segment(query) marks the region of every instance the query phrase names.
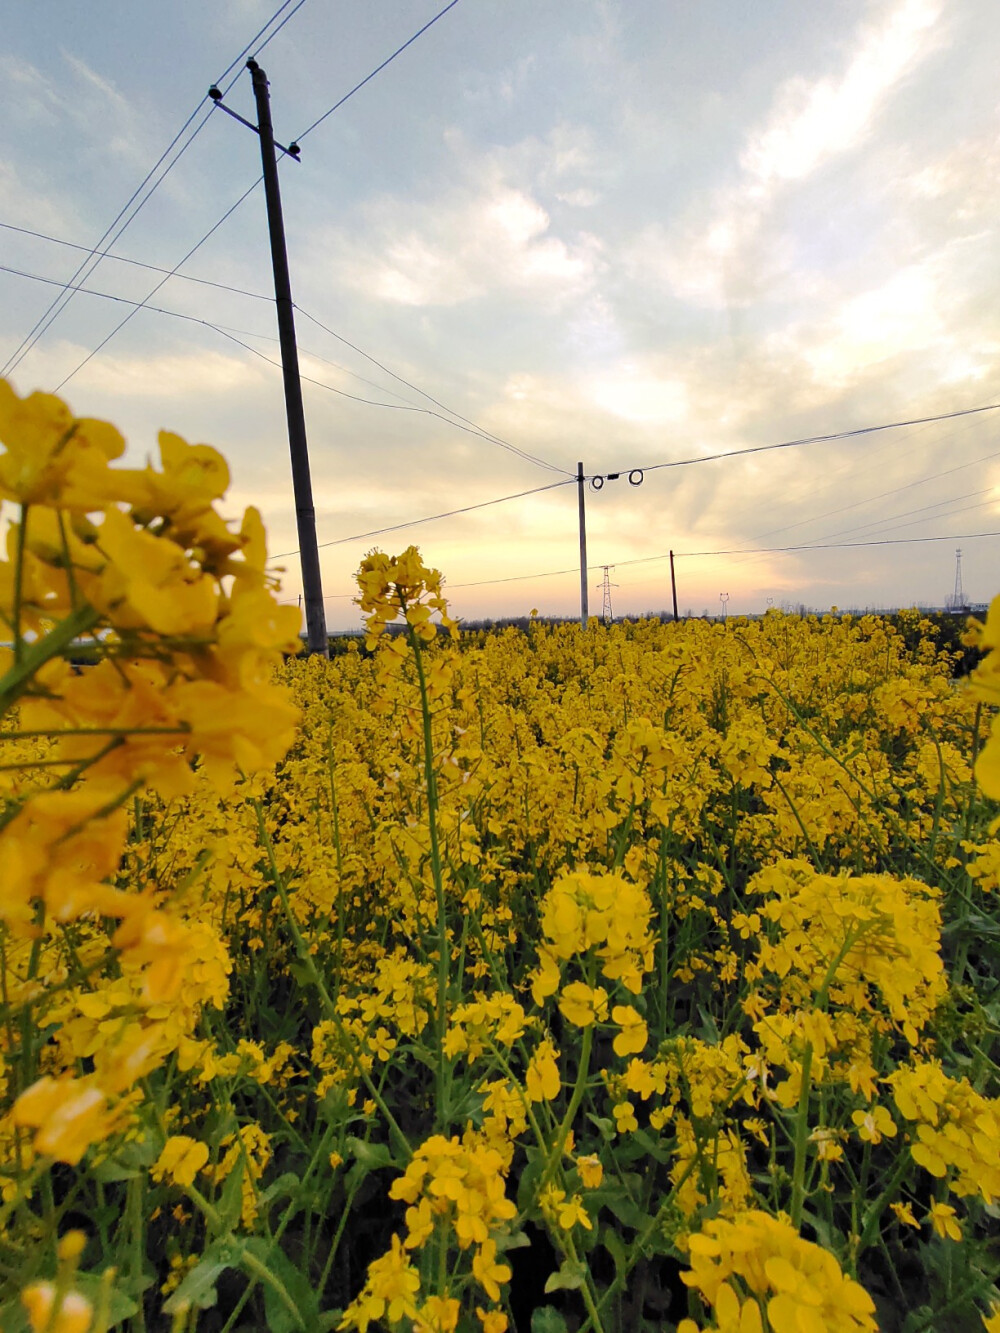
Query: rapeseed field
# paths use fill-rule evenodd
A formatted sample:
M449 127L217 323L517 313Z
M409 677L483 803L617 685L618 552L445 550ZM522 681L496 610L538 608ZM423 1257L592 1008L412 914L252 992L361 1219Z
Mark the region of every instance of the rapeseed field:
M22 399L0 381L0 496L11 509L0 576L0 739L0 1327L11 1332L378 1330L424 1333L638 1333L1000 1330L1000 920L1000 732L1000 599L968 634L986 654L967 683L914 612L905 634L877 617L767 615L763 618L463 633L449 616L446 584L415 549L365 557L357 579L368 636L328 660L298 657L299 611L279 603L259 514L228 524L219 514L230 471L216 450L161 433L159 467L123 468L121 435L42 393Z

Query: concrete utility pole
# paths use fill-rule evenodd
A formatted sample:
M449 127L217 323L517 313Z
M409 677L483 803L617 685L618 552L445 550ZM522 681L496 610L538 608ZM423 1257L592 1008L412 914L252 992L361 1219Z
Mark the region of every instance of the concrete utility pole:
M251 73L259 123L255 126L222 104L220 91L213 87L209 94L218 106L259 134L273 272L293 485L309 652L328 656L329 648L318 549L292 299L267 77L255 60L249 58L247 66ZM283 151L298 161L299 147L294 143Z
M581 591L581 626L584 631L588 628L589 610L589 599L587 579L587 559L584 479L583 463L579 460L577 474L579 519L580 565Z

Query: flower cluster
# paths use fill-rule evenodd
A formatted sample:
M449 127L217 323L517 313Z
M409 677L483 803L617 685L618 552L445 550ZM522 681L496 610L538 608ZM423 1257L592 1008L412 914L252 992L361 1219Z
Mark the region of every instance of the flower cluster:
M229 959L213 931L170 903L169 882L115 883L131 837L127 804L144 789L167 801L192 794L205 779L226 792L238 776L273 766L292 742L298 711L272 676L284 653L298 651L299 612L275 599L260 516L251 508L234 531L214 507L229 485L229 468L214 449L160 433L160 467L116 468L125 440L108 423L75 418L62 400L39 392L22 399L0 380L0 497L20 507L6 534L7 559L0 562L0 610L11 644L0 650L0 710L5 716L4 741L22 742L16 763L5 767L0 847L6 871L0 925L10 935L4 977L6 997L19 997L27 1031L44 1022L52 1034L47 1050L23 1048L10 1124L34 1130L34 1152L72 1164L127 1120L129 1089L182 1045L204 1000L222 1004ZM67 1008L63 970L66 947L100 949L101 938L117 959L117 978L91 974ZM221 987L180 986L216 954L221 958ZM79 1073L80 1059L89 1060L93 1072ZM54 969L51 1002L45 976Z
M390 1197L407 1203L405 1240L393 1235L391 1251L369 1265L366 1286L345 1313L340 1327L366 1329L369 1321L385 1317L390 1324L405 1318L416 1320L427 1316L418 1311L420 1276L410 1264L408 1254L425 1248L442 1230L455 1241L460 1251L471 1251L470 1271L473 1281L489 1301L500 1301L502 1284L509 1282L512 1268L498 1259L498 1240L517 1208L505 1195L506 1182L501 1155L470 1133L462 1140L435 1135L418 1147L403 1176L390 1187Z
M380 551L373 552L362 561L357 575L360 593L357 603L366 617L369 646L373 646L384 633L388 625L401 618L419 639L428 642L434 639L437 630L431 616L437 611L442 626L455 637L458 624L448 616L448 604L441 591L442 577L440 571L425 566L416 547L411 545L399 556L391 557Z
M988 1098L975 1091L966 1079L950 1078L936 1062L920 1061L900 1068L887 1079L900 1114L915 1127L915 1139L910 1150L912 1158L933 1176L948 1180L949 1188L961 1197L979 1194L988 1205L1000 1198L1000 1098Z
M686 1284L697 1291L714 1312L714 1323L707 1326L739 1333L761 1333L766 1326L776 1333L799 1333L812 1329L833 1333L875 1333L874 1302L860 1285L843 1273L832 1253L804 1239L786 1222L754 1209L729 1220L709 1221L700 1233L689 1238L691 1270L681 1275ZM698 1325L692 1320L681 1320L677 1333L697 1333Z

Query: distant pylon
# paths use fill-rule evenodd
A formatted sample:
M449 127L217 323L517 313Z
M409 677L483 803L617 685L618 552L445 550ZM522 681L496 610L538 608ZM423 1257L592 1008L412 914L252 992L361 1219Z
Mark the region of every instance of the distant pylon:
M615 566L603 566L603 584L598 586L602 587L603 595L602 620L605 625L611 624L613 619L611 596L611 588L619 586L610 582L610 571Z
M946 598L946 609L957 612L961 611L965 608L966 604L962 580L961 560L962 556L961 548L956 548L956 568L954 590L953 594Z

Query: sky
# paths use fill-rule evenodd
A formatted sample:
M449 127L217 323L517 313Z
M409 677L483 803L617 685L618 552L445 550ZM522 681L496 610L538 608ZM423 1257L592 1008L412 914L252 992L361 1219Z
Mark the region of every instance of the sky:
M58 390L77 414L112 419L128 437L130 461L154 457L160 428L221 449L233 471L226 516L259 506L289 602L301 592L270 259L257 137L205 99L220 78L228 107L254 120L252 88L241 50L261 51L279 143L301 138L301 161L282 160L281 179L328 626L358 627L353 574L366 551L416 545L444 573L454 612L466 618L580 612L577 462L588 476L623 474L586 493L590 610L599 613L606 565L615 616L670 608L669 551L673 549L681 613L941 605L954 588L958 547L966 599L985 603L1000 591L999 537L1000 507L1000 411L721 459L715 455L1000 404L1000 100L996 80L1000 9L994 0L700 0L460 0L321 124L308 128L441 10L447 0L229 0L140 4L124 0L14 0L6 14L0 72L0 356L17 391ZM24 341L191 115L195 137L69 302L27 350ZM375 536L368 533L512 495L519 498ZM152 296L173 269L249 189L242 202Z

